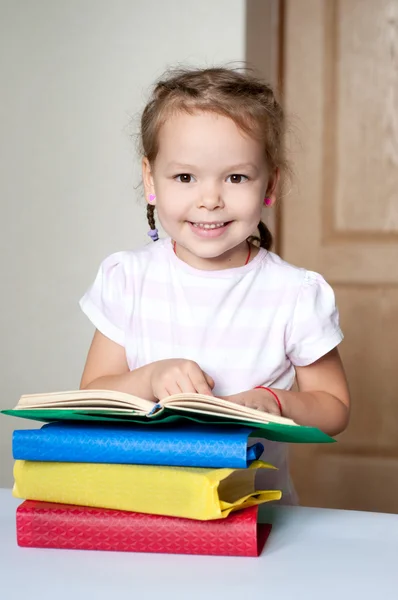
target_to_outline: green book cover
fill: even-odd
[[[330,443],[336,440],[314,427],[276,423],[271,422],[263,423],[206,414],[192,414],[165,407],[162,411],[154,414],[150,417],[139,415],[134,410],[122,412],[106,409],[93,411],[81,409],[40,408],[30,409],[15,409],[1,410],[3,414],[42,422],[63,421],[70,421],[118,423],[127,423],[140,424],[146,427],[164,426],[171,424],[198,423],[230,426],[242,425],[254,428],[258,436],[274,441],[293,443]]]

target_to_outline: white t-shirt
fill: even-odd
[[[279,389],[290,389],[295,379],[295,366],[305,366],[314,362],[339,344],[343,340],[333,290],[319,274],[292,266],[273,253],[262,249],[246,266],[216,271],[197,270],[175,256],[170,238],[165,238],[135,251],[124,251],[113,254],[103,261],[93,284],[80,301],[81,308],[100,332],[125,348],[128,365],[131,370],[162,359],[183,358],[197,362],[215,381],[214,395],[230,395],[262,385]],[[288,476],[286,444],[267,441],[263,459],[279,468],[278,481],[284,493],[284,502],[294,502],[294,492]]]

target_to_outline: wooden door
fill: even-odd
[[[335,290],[345,337],[341,351],[348,375],[352,396],[352,416],[349,428],[333,446],[295,447],[292,453],[293,473],[302,503],[306,505],[392,512],[398,512],[398,0],[286,0],[284,19],[284,51],[283,78],[284,100],[294,140],[290,146],[294,175],[291,190],[282,201],[280,251],[285,260],[322,273]]]

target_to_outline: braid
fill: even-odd
[[[149,230],[148,235],[155,243],[159,238],[159,233],[156,227],[154,213],[155,206],[148,204],[147,209],[147,218],[150,228],[150,232]]]
[[[156,228],[156,226],[154,214],[155,209],[154,205],[148,204],[147,207],[147,220],[151,230],[155,230]]]
[[[261,219],[258,225],[258,229],[260,234],[260,247],[262,247],[266,249],[266,250],[270,250],[272,246],[273,241],[273,237],[271,232],[267,226]]]
[[[259,243],[260,247],[261,247],[267,250],[271,249],[273,242],[273,237],[271,232],[267,226],[261,220],[258,225],[258,229],[260,237],[256,236],[252,236],[247,239],[249,243],[255,242]]]

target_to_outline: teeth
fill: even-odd
[[[199,223],[193,223],[194,227],[198,227],[200,228],[209,230],[210,229],[214,229],[222,227],[226,224],[224,223],[211,224]]]

